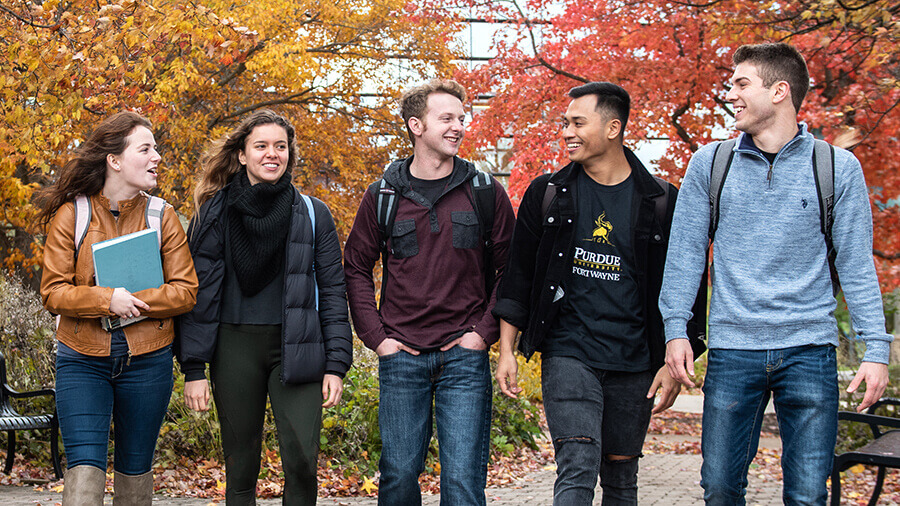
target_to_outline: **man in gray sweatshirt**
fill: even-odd
[[[718,226],[711,230],[710,179],[717,142],[700,149],[690,161],[676,204],[660,301],[667,342],[667,364],[673,377],[690,387],[693,358],[685,330],[707,258],[708,238],[714,234],[712,294],[709,315],[708,367],[704,387],[701,484],[707,504],[744,504],[747,470],[756,453],[763,411],[771,395],[774,399],[783,445],[784,501],[793,504],[825,504],[837,429],[838,391],[835,352],[838,331],[833,314],[836,307],[825,240],[820,223],[819,201],[812,160],[814,141],[805,124],[797,124],[797,113],[809,87],[809,74],[803,57],[791,46],[782,43],[741,46],[734,55],[735,69],[726,99],[733,106],[738,137],[720,197]],[[832,241],[836,253],[835,266],[858,335],[867,344],[864,359],[847,391],[854,391],[865,381],[866,391],[859,412],[881,397],[887,382],[890,335],[885,332],[882,302],[872,255],[872,221],[868,192],[858,160],[850,152],[834,147],[834,195]]]

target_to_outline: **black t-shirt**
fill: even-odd
[[[410,184],[413,190],[421,195],[429,202],[433,205],[436,200],[440,197],[450,180],[452,173],[445,177],[439,179],[429,180],[421,179],[414,177],[409,171],[408,173]]]
[[[563,287],[565,299],[556,320],[541,347],[544,356],[567,356],[579,359],[591,367],[602,370],[637,372],[648,370],[650,366],[649,351],[645,337],[640,298],[635,274],[633,248],[631,242],[631,224],[634,181],[632,176],[615,186],[607,186],[596,183],[582,169],[577,177],[576,186],[578,218],[574,243],[575,253],[571,273]]]

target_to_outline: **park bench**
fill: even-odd
[[[865,445],[855,450],[835,455],[831,480],[831,505],[836,506],[840,505],[840,473],[856,464],[872,465],[878,468],[875,487],[869,502],[869,506],[876,506],[884,483],[886,468],[900,468],[900,429],[900,418],[895,418],[875,415],[876,410],[880,407],[887,405],[900,406],[900,399],[892,398],[882,398],[870,407],[863,413],[841,411],[837,414],[839,420],[864,423],[868,424],[872,432],[874,439]],[[881,431],[881,427],[890,427],[896,430]]]
[[[44,396],[49,396],[54,399],[55,407],[55,389],[46,389],[28,392],[17,392],[8,385],[5,358],[0,352],[0,431],[6,431],[8,439],[6,460],[4,472],[9,475],[13,467],[16,445],[16,431],[21,430],[49,429],[50,433],[51,456],[53,468],[58,480],[62,478],[58,445],[59,429],[55,408],[50,414],[30,415],[21,415],[16,411],[11,403],[12,399],[30,398]]]

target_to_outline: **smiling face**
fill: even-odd
[[[111,155],[107,156],[108,164],[118,174],[117,183],[124,186],[123,193],[128,194],[136,194],[140,191],[148,191],[157,186],[158,166],[161,159],[152,132],[144,126],[136,126],[126,138],[126,147],[120,155]]]
[[[239,162],[246,167],[249,180],[252,185],[262,182],[273,184],[277,182],[286,171],[289,159],[288,134],[282,126],[275,124],[265,124],[254,127],[246,139],[244,149],[238,152]]]
[[[415,151],[426,150],[436,154],[441,158],[451,158],[458,153],[464,134],[465,113],[462,102],[457,98],[449,94],[440,92],[430,94],[427,98],[425,114],[423,118],[410,117],[409,126],[416,138]]]
[[[602,158],[614,143],[621,130],[621,122],[616,118],[606,116],[597,110],[597,95],[590,94],[573,99],[570,103],[563,119],[564,128],[561,135],[566,145],[566,150],[571,161],[580,163],[588,168]]]
[[[776,121],[776,100],[778,82],[767,88],[763,85],[763,78],[759,75],[757,67],[753,63],[745,62],[737,66],[730,81],[732,86],[726,96],[726,101],[732,104],[735,114],[735,128],[751,135],[757,135],[770,126]]]

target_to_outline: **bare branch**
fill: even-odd
[[[873,248],[873,255],[886,260],[896,260],[900,259],[900,253],[889,254]]]
[[[680,106],[671,116],[671,123],[675,128],[679,138],[687,144],[692,152],[696,152],[699,148],[697,144],[679,122],[679,118],[687,112],[690,106],[686,103]]]
[[[856,145],[849,149],[852,149],[861,144],[874,132],[875,132],[880,124],[887,115],[900,104],[900,98],[887,109],[881,113],[878,119],[875,123],[860,140]]]
[[[583,83],[588,83],[589,80],[581,76],[576,75],[561,69],[557,68],[542,57],[538,48],[531,21],[525,14],[521,7],[516,0],[513,0],[512,2],[526,26],[528,31],[533,51],[537,60],[544,66],[555,73]]]
[[[301,104],[306,102],[303,100],[298,100],[298,98],[311,92],[314,88],[309,88],[298,93],[275,99],[255,103],[241,108],[229,114],[219,115],[208,122],[207,129],[211,129],[218,124],[224,121],[238,117],[258,109],[275,105],[292,104]]]

